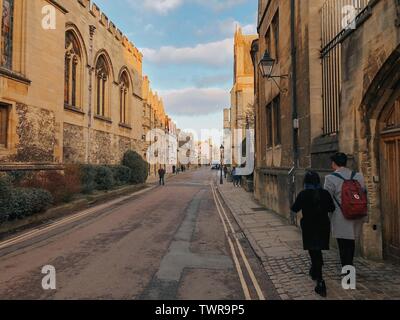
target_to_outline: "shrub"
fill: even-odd
[[[11,183],[9,177],[5,176],[0,176],[0,224],[8,219],[8,204],[11,194]]]
[[[67,166],[64,171],[64,173],[57,171],[45,171],[39,172],[26,176],[25,179],[18,183],[17,186],[25,188],[30,188],[43,189],[47,190],[51,193],[56,204],[69,201],[72,199],[73,195],[78,193],[81,191],[80,176],[80,171],[78,167],[74,166]]]
[[[147,179],[148,175],[148,164],[137,152],[131,151],[127,151],[124,155],[122,162],[123,165],[131,169],[131,174],[130,183],[135,184],[145,183]]]
[[[96,175],[97,173],[96,166],[92,165],[82,165],[80,168],[81,179],[82,191],[83,193],[88,194],[92,193],[96,188],[97,187],[96,182]]]
[[[46,190],[40,189],[16,188],[11,190],[9,199],[6,204],[7,215],[9,220],[20,219],[24,217],[33,215],[41,212],[48,208],[53,202],[53,198],[50,192]]]
[[[115,180],[115,185],[119,185],[118,186],[129,184],[131,177],[132,172],[131,169],[125,166],[119,165],[120,166],[117,165],[113,166],[109,166],[113,174],[114,182]]]
[[[96,169],[96,178],[95,176],[96,188],[99,190],[109,190],[113,188],[115,184],[115,183],[112,170],[109,167],[105,166],[97,166]]]

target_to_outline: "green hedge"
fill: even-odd
[[[122,166],[123,165],[131,169],[131,174],[130,183],[134,184],[138,184],[145,183],[147,179],[148,175],[148,164],[137,152],[131,151],[127,151],[124,155],[122,162]]]
[[[0,178],[0,222],[3,222],[7,220],[12,220],[19,219],[39,213],[47,209],[53,202],[53,198],[50,192],[42,189],[28,188],[13,188],[9,180],[4,178]]]
[[[130,168],[125,166],[119,165],[114,165],[116,166],[111,166],[109,167],[111,170],[112,171],[115,184],[115,185],[120,186],[129,184],[130,182],[132,172]]]

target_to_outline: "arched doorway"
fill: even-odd
[[[400,91],[397,98],[394,102],[389,104],[382,114],[380,124],[380,153],[381,187],[381,192],[383,219],[383,240],[385,256],[389,258],[400,259]]]

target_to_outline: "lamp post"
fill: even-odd
[[[220,163],[221,161],[220,170],[220,183],[222,186],[223,182],[223,171],[224,155],[224,147],[225,146],[221,145],[220,150]]]
[[[263,77],[269,80],[273,80],[276,85],[279,89],[281,93],[286,93],[287,91],[286,89],[282,89],[278,83],[275,79],[278,78],[282,79],[283,78],[288,78],[288,75],[279,75],[281,76],[276,75],[276,76],[272,75],[274,67],[276,63],[276,60],[271,57],[268,51],[265,51],[263,58],[260,60],[259,65],[260,70]]]

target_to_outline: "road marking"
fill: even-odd
[[[151,187],[134,193],[111,201],[83,211],[69,217],[63,218],[48,225],[43,226],[32,230],[10,239],[0,242],[0,250],[23,241],[31,239],[36,236],[43,234],[56,228],[63,225],[79,220],[96,212],[110,207],[114,205],[122,202],[134,196],[136,196],[149,191],[156,187]]]
[[[225,221],[220,210],[216,199],[216,195],[214,190],[212,184],[211,185],[212,191],[217,210],[223,225],[224,231],[229,243],[231,251],[235,265],[241,284],[245,297],[246,300],[252,300],[250,294],[249,289],[246,282],[244,278],[243,272],[238,259],[234,246],[229,236],[228,229],[226,225]]]
[[[264,295],[261,289],[257,279],[244,252],[242,245],[240,243],[239,239],[235,236],[236,243],[239,249],[240,254],[243,260],[250,277],[254,287],[260,300],[266,300]],[[221,202],[215,190],[214,186],[212,186],[213,192],[214,193],[215,193],[216,198],[228,223],[231,230],[232,234],[236,234],[232,224],[231,223]]]

